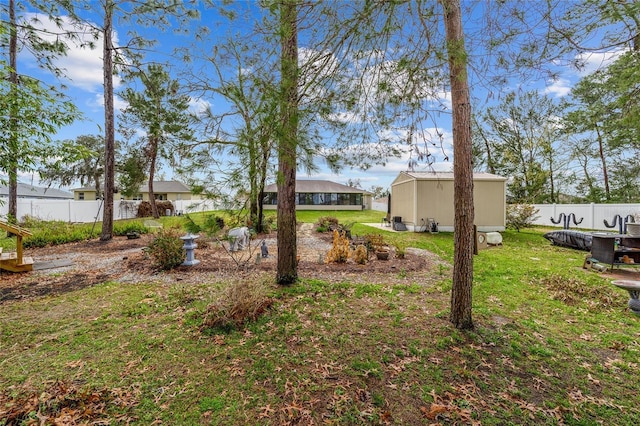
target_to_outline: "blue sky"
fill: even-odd
[[[102,39],[94,40],[97,48],[93,50],[71,45],[67,56],[60,59],[57,64],[66,71],[66,77],[62,81],[67,87],[67,93],[85,115],[85,120],[61,129],[54,139],[71,139],[83,134],[101,134],[104,127],[102,77]],[[348,179],[359,180],[363,188],[367,189],[374,185],[387,188],[400,171],[408,170],[409,154],[405,153],[401,158],[391,158],[383,165],[375,165],[366,171],[350,169],[343,170],[339,175],[334,174],[320,164],[321,168],[320,172],[308,177],[302,170],[298,174],[299,178],[327,179],[346,184]],[[579,73],[567,67],[560,67],[560,77],[555,80],[514,81],[511,85],[501,90],[513,90],[520,88],[527,90],[535,89],[554,97],[559,98],[567,95],[572,85],[583,75],[596,69],[609,61],[615,54],[593,53],[585,58],[587,67]],[[436,170],[450,170],[452,166],[452,140],[450,119],[447,113],[438,115],[438,128],[442,135],[442,148],[434,151],[436,161],[432,167]],[[156,39],[157,43],[155,47],[157,57],[166,59],[167,55],[175,46],[188,45],[194,41],[193,34],[178,36],[169,31],[165,32],[152,29],[140,29],[143,35]],[[226,20],[220,19],[221,24],[215,24],[219,18],[213,10],[203,11],[203,21],[208,23],[213,39],[218,35],[222,36],[230,30],[240,31],[245,24],[235,22],[231,28]],[[37,69],[35,62],[25,54],[20,57],[19,72],[37,76],[45,80],[52,80],[50,76]],[[120,21],[115,24],[115,39],[117,44],[128,43],[127,33],[130,23]],[[225,106],[212,99],[193,99],[194,108],[209,106],[216,111],[224,111]],[[161,175],[168,180],[174,177],[172,170],[165,167]],[[485,87],[479,87],[475,95],[481,98],[487,98]],[[100,15],[86,15],[88,20],[100,24]],[[126,105],[116,96],[116,105],[117,111]],[[440,99],[446,106],[449,94],[443,92]],[[118,79],[114,81],[116,92],[123,88]],[[22,178],[23,182],[31,183],[32,174]],[[426,126],[425,132],[435,134],[435,128]],[[41,24],[50,28],[54,28],[43,19]],[[256,6],[250,2],[243,2],[242,5]],[[402,140],[405,136],[401,133],[397,137]],[[71,26],[70,21],[66,21],[66,26]],[[450,161],[442,161],[447,156]],[[414,170],[422,170],[419,165]],[[478,53],[471,50],[470,55]],[[496,99],[500,96],[493,94]]]

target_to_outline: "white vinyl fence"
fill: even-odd
[[[61,200],[18,198],[17,203],[17,215],[19,220],[25,216],[29,216],[49,221],[62,221],[72,223],[88,223],[96,221],[102,221],[103,213],[103,206],[101,200],[91,201]],[[173,202],[175,214],[181,214],[217,210],[221,208],[211,200],[182,200]],[[132,218],[136,216],[138,201],[125,201],[115,200],[114,205],[114,220]],[[6,220],[8,209],[8,199],[0,196],[0,220]]]
[[[570,228],[574,229],[578,228],[582,229],[601,230],[616,232],[619,230],[620,219],[616,218],[616,214],[624,222],[628,215],[640,214],[640,204],[592,204],[535,204],[534,207],[539,210],[539,217],[534,223],[538,225],[558,227],[562,228],[563,224],[562,217],[568,217],[573,214],[570,218]],[[576,225],[573,220],[574,216],[579,225]],[[560,221],[560,223],[553,223],[552,218],[556,221]],[[609,224],[612,228],[606,226],[605,221]]]

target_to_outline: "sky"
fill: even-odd
[[[66,92],[84,115],[85,119],[60,129],[54,140],[73,139],[77,136],[85,134],[101,134],[104,127],[102,53],[102,37],[94,40],[97,49],[84,48],[70,44],[68,54],[57,61],[57,65],[66,71],[62,81],[67,87]],[[355,169],[346,169],[337,174],[333,173],[319,161],[320,171],[309,176],[302,170],[298,172],[298,179],[326,179],[341,183],[358,180],[362,188],[367,189],[377,185],[389,190],[392,181],[400,172],[409,170],[410,153],[406,152],[399,158],[389,158],[384,165],[374,165],[366,171]],[[566,66],[559,66],[559,78],[552,80],[527,81],[527,86],[557,99],[567,96],[572,86],[582,76],[610,62],[616,54],[593,53],[583,58],[587,66],[579,72]],[[452,170],[453,151],[450,118],[446,112],[438,115],[438,129],[442,143],[441,147],[433,151],[436,159],[430,167],[419,165],[413,167],[415,171],[429,170],[444,171]],[[194,42],[194,34],[176,35],[169,31],[164,32],[156,29],[138,27],[141,33],[156,40],[155,53],[159,57],[165,57],[176,46],[188,44]],[[38,69],[36,62],[24,51],[19,58],[19,72],[37,76],[45,81],[51,81],[52,77]],[[203,21],[207,21],[212,32],[211,36],[215,40],[216,34],[223,35],[231,29],[239,32],[242,28],[233,28],[220,24],[213,24],[219,18],[215,12],[203,9]],[[115,25],[114,41],[119,45],[129,42],[127,32],[131,22],[118,21]],[[207,106],[216,111],[224,111],[225,106],[211,98],[197,99],[193,98],[193,110]],[[160,175],[168,180],[174,178],[173,170],[165,166]],[[30,174],[22,177],[22,182],[38,184],[37,175]],[[101,17],[95,14],[88,13],[84,16],[89,21],[99,24]],[[116,96],[116,114],[127,105]],[[514,82],[503,90],[515,90],[523,82]],[[114,84],[116,93],[124,87],[116,77]],[[450,95],[443,92],[440,100],[445,106]],[[44,18],[40,24],[54,30],[53,25]],[[72,28],[71,21],[63,17],[64,28]],[[426,125],[425,132],[435,134],[434,126]],[[406,135],[400,131],[398,138],[403,139]],[[475,93],[480,98],[487,96],[483,93]],[[87,34],[85,40],[89,40],[91,36]],[[486,92],[486,87],[478,89]],[[22,15],[29,18],[34,15]]]

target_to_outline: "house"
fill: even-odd
[[[21,183],[17,183],[17,197],[20,198],[47,199],[56,199],[58,200],[73,199],[73,195],[70,192],[58,189],[52,188],[37,187],[32,185]],[[8,186],[0,185],[0,197],[9,197],[9,190]]]
[[[184,184],[178,181],[154,181],[153,185],[154,195],[156,200],[167,200],[171,201],[190,200],[200,200],[200,196],[192,194],[190,188]],[[86,186],[85,187],[73,189],[73,198],[76,200],[96,200],[96,191],[94,187]],[[114,199],[142,200],[149,201],[148,185],[146,183],[140,186],[138,195],[133,197],[125,197],[118,193],[114,194]]]
[[[429,219],[433,219],[438,225],[438,229],[442,231],[454,231],[454,178],[452,172],[401,172],[391,184],[390,220],[403,222],[409,230],[422,231],[428,230]],[[474,191],[474,203],[475,215],[474,222],[479,231],[504,231],[506,223],[506,178],[487,173],[473,173]]]
[[[356,210],[371,209],[372,201],[372,193],[361,189],[325,180],[296,180],[296,210]],[[272,184],[265,187],[263,208],[266,210],[275,210],[277,207],[277,188],[276,184]]]

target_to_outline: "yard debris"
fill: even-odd
[[[0,392],[0,417],[6,425],[31,424],[53,424],[57,425],[68,424],[109,424],[114,418],[113,409],[124,412],[128,409],[138,404],[137,391],[117,388],[109,389],[94,390],[83,388],[75,381],[54,381],[43,391],[31,390],[24,394],[17,396],[11,396],[11,392]],[[118,423],[126,424],[136,419],[124,414],[120,414],[117,418]],[[107,409],[113,411],[108,413]]]

